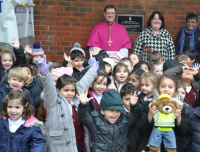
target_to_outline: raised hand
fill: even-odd
[[[87,104],[90,100],[94,99],[92,97],[88,98],[87,96],[88,92],[87,90],[85,94],[84,91],[84,90],[79,91],[81,90],[77,91],[79,92],[79,96],[77,93],[76,95],[78,99],[79,99],[82,104]]]
[[[41,75],[44,76],[46,76],[48,74],[49,70],[49,68],[52,64],[52,62],[49,62],[47,65],[46,60],[46,55],[44,55],[43,58],[43,60],[40,60],[36,59],[36,63]]]
[[[200,64],[196,63],[195,62],[193,68],[194,68],[198,70],[200,69]]]
[[[32,47],[31,49],[30,45],[26,45],[25,47],[25,51],[30,54],[32,53]]]
[[[138,99],[136,91],[135,91],[133,95],[131,92],[131,102],[130,100],[131,105],[135,105],[137,103]]]
[[[88,62],[89,66],[95,68],[96,70],[96,72],[99,68],[99,63],[100,62],[96,61],[95,57],[93,57],[91,56]]]
[[[67,56],[66,53],[65,51],[63,57],[65,58],[63,59],[69,62],[71,60],[70,56]]]
[[[73,68],[74,66],[74,64],[72,60],[69,60],[67,66],[68,67],[69,67]]]
[[[17,38],[13,38],[12,41],[13,43],[10,45],[17,49],[20,47],[20,44],[18,39]]]
[[[94,47],[94,49],[92,53],[93,56],[97,55],[98,53],[99,55],[100,49],[101,48],[95,47]]]
[[[197,68],[193,68],[191,67],[190,66],[189,71],[192,75],[196,75],[198,73],[198,69]]]

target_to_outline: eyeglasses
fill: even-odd
[[[107,16],[108,15],[115,15],[117,13],[113,12],[105,12]]]
[[[139,80],[128,78],[130,79],[127,79],[128,82],[139,82]]]

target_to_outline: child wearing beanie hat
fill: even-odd
[[[73,48],[71,49],[70,53],[70,57],[73,62],[74,66],[74,68],[80,72],[84,69],[83,64],[85,60],[85,53],[83,49],[81,49],[81,45],[79,43],[75,43]]]
[[[129,125],[134,126],[136,121],[136,117],[133,113],[133,110],[135,114],[136,113],[140,111],[137,111],[139,105],[137,102],[138,99],[135,91],[133,95],[131,95],[131,113],[125,113],[122,103],[121,97],[117,91],[113,89],[111,89],[104,93],[104,94],[100,102],[100,110],[96,111],[97,110],[90,112],[88,110],[88,102],[93,98],[88,98],[87,95],[87,91],[85,94],[83,91],[79,91],[79,95],[76,96],[80,99],[81,104],[80,102],[78,112],[78,117],[80,122],[87,127],[91,135],[90,151],[115,151],[126,152],[128,143],[127,137]]]
[[[58,78],[64,75],[65,74],[70,75],[68,76],[72,76],[73,70],[71,67],[61,67],[59,68],[53,69],[51,72],[52,80],[53,78],[54,82],[56,82]]]
[[[44,50],[43,50],[38,42],[34,42],[36,43],[33,43],[33,48],[30,47],[30,45],[26,45],[25,49],[26,57],[26,63],[30,64],[30,65],[33,70],[33,76],[37,76],[38,74],[38,70],[36,66],[36,59],[41,60],[43,60]]]
[[[32,60],[32,63],[36,64],[35,59],[42,60],[43,59],[44,51],[41,47],[39,43],[37,43],[37,42],[33,44],[33,48],[31,54],[30,55],[32,56],[30,56]]]
[[[38,44],[37,42],[33,44],[33,48],[31,54],[31,58],[35,57],[36,56],[43,56],[44,54],[44,52],[39,43]]]
[[[76,50],[80,51],[85,57],[85,52],[84,51],[81,47],[80,43],[75,43],[73,48],[71,49],[70,54],[75,50]]]
[[[66,66],[70,60],[71,62],[72,60],[73,66],[73,72],[72,76],[76,78],[78,80],[80,80],[83,76],[88,70],[88,68],[84,68],[83,63],[84,65],[85,57],[85,53],[83,49],[82,49],[80,44],[79,43],[75,43],[73,48],[71,49],[70,54],[68,57],[65,52],[64,55],[65,61],[63,62],[63,66]]]

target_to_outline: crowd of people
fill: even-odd
[[[0,151],[25,152],[25,151],[40,152],[46,151],[53,152],[144,152],[152,151],[169,152],[198,152],[200,148],[200,99],[199,95],[200,81],[199,60],[200,36],[199,29],[197,25],[198,17],[195,13],[188,13],[186,17],[186,27],[178,33],[175,45],[166,27],[163,15],[158,11],[154,11],[147,22],[147,27],[138,37],[132,51],[132,46],[125,27],[115,22],[116,10],[115,6],[111,5],[107,5],[104,10],[105,21],[96,25],[92,31],[87,44],[91,57],[86,61],[85,52],[79,43],[75,43],[69,54],[64,53],[62,64],[55,60],[48,61],[44,51],[39,43],[34,43],[32,47],[28,45],[23,49],[18,40],[14,38],[12,43],[13,51],[3,47],[0,48],[1,61],[0,78],[0,107],[1,111],[0,122]],[[160,109],[156,103],[164,98],[176,103],[176,108],[174,109],[172,117],[168,118]],[[168,106],[167,111],[173,108]]]

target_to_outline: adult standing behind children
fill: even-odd
[[[177,54],[182,54],[187,50],[193,50],[197,51],[199,55],[198,60],[199,62],[200,60],[200,52],[199,54],[200,46],[200,30],[197,25],[198,17],[198,15],[192,12],[191,12],[187,14],[186,19],[186,25],[182,30],[178,32],[175,45],[176,53]]]
[[[106,50],[107,53],[114,58],[118,60],[122,59],[123,58],[128,57],[128,49],[132,49],[130,39],[126,30],[124,26],[119,24],[115,22],[116,13],[116,9],[115,6],[111,5],[107,5],[104,9],[104,13],[103,14],[105,19],[106,20],[96,25],[93,29],[90,36],[88,41],[87,46],[89,46],[90,55],[92,55],[92,53],[95,47],[96,47],[102,50]]]
[[[147,52],[152,49],[157,51],[160,52],[163,57],[164,61],[167,60],[172,60],[174,57],[175,53],[175,49],[173,40],[170,34],[165,27],[165,23],[164,18],[161,12],[157,11],[154,11],[151,15],[147,23],[147,28],[142,32],[140,34],[136,41],[134,48],[134,52],[141,56],[142,56],[143,60],[147,61]]]

